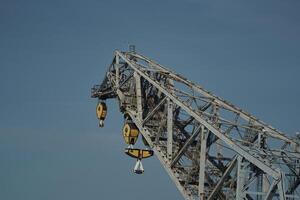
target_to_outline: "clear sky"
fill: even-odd
[[[127,0],[74,0],[70,1],[56,0],[0,0],[0,161],[0,199],[11,200],[126,200],[181,199],[180,195],[156,158],[152,158],[144,162],[145,174],[140,177],[131,173],[135,161],[125,155],[122,150],[126,147],[121,135],[122,116],[119,112],[115,101],[109,101],[109,111],[104,129],[98,129],[95,114],[96,99],[90,99],[90,87],[101,81],[115,49],[127,50],[129,43],[136,45],[137,51],[178,72],[216,94],[228,100],[290,135],[300,130],[300,78],[300,1],[296,0],[209,1],[193,0]]]

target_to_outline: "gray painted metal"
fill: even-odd
[[[167,105],[167,156],[169,160],[170,163],[172,159],[173,143],[173,104],[172,102],[168,97],[167,102],[168,100]]]
[[[97,98],[101,101],[112,98],[118,98],[121,112],[131,118],[183,196],[185,200],[202,199],[258,199],[299,199],[298,188],[300,181],[300,167],[299,138],[291,138],[282,132],[265,123],[234,105],[214,95],[203,88],[148,58],[133,51],[126,52],[116,51],[112,62],[101,85],[96,85],[92,90],[92,97]]]
[[[200,156],[199,167],[199,188],[198,192],[199,198],[200,200],[204,200],[205,198],[205,176],[206,158],[207,154],[206,156],[207,150],[206,152],[207,146],[208,131],[203,127],[205,126],[201,126],[201,136],[200,134],[201,140]]]

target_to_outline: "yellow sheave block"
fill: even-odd
[[[126,148],[125,151],[126,154],[134,158],[141,159],[149,158],[149,157],[153,156],[153,152],[152,150],[138,149],[134,149]]]
[[[96,114],[98,119],[103,120],[104,120],[107,114],[107,107],[105,103],[103,102],[99,103],[98,102],[96,109]]]
[[[124,126],[123,130],[123,134],[125,142],[128,144],[134,145],[136,142],[138,138],[139,132],[136,126],[132,123],[126,123]]]

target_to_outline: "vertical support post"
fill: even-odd
[[[258,133],[257,146],[259,148],[261,148],[261,143],[262,137],[261,133]]]
[[[173,104],[172,102],[168,97],[167,102],[167,156],[170,162],[171,162],[172,158],[173,148],[172,144],[173,146]]]
[[[120,66],[119,61],[119,57],[120,56],[116,55],[115,60],[115,66],[116,80],[116,86],[118,89],[119,85],[119,70]]]
[[[270,185],[269,180],[268,182],[267,174],[263,174],[263,193],[267,193],[269,191]]]
[[[246,195],[244,191],[243,193],[244,184],[245,186],[246,173],[244,168],[245,163],[243,162],[243,158],[240,156],[238,156],[237,171],[237,181],[236,196],[236,200],[246,199]]]
[[[281,179],[277,185],[278,190],[279,194],[280,200],[286,200],[285,189],[285,188],[284,182],[285,176],[283,172],[281,172]]]
[[[263,174],[259,174],[257,177],[257,191],[258,193],[256,199],[258,200],[262,200],[262,196],[263,188],[262,189],[263,185]]]
[[[141,83],[141,77],[135,70],[134,75],[136,86],[136,93],[137,109],[137,117],[140,121],[141,123],[143,114],[142,105],[142,100]]]
[[[200,159],[199,168],[200,166],[199,173],[199,187],[198,191],[199,197],[200,200],[204,200],[205,196],[204,186],[205,180],[205,174],[206,156],[206,150],[207,138],[207,134],[205,129],[204,126],[201,126],[201,135],[200,133],[201,140],[201,144]]]
[[[216,126],[220,126],[218,125],[219,115],[219,109],[218,105],[214,102],[212,105],[212,109],[211,113],[212,115],[211,119],[212,123],[216,125]],[[220,144],[223,142],[219,139],[217,139],[216,143],[215,141],[216,147],[216,155],[217,159],[220,159],[222,156],[222,145]]]

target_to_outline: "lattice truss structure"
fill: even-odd
[[[130,117],[159,160],[178,189],[186,200],[199,199],[216,199],[220,200],[229,199],[254,199],[261,200],[278,199],[283,200],[288,199],[292,200],[300,198],[297,190],[300,183],[299,144],[297,137],[292,138],[221,98],[216,96],[194,83],[144,56],[133,51],[125,52],[115,51],[113,60],[101,85],[95,85],[92,89],[92,97],[97,98],[101,101],[115,97],[119,102],[120,110],[123,114]]]

